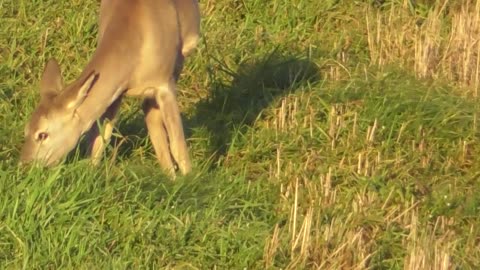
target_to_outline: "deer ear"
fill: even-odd
[[[98,79],[99,75],[99,74],[94,71],[91,71],[93,72],[89,73],[85,80],[83,81],[77,91],[72,93],[73,94],[67,93],[65,93],[69,95],[67,98],[65,103],[68,110],[76,110],[83,102],[88,95],[89,92],[95,84]]]
[[[50,99],[56,96],[62,90],[64,86],[60,68],[58,63],[54,58],[48,61],[44,70],[40,84],[40,94],[42,98]]]

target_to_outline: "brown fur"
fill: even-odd
[[[114,121],[122,96],[143,96],[145,100],[143,107],[150,137],[160,164],[167,172],[173,174],[176,165],[184,175],[191,170],[191,166],[176,98],[175,84],[183,63],[184,57],[194,49],[199,37],[199,13],[197,0],[102,0],[100,8],[98,44],[95,53],[78,78],[68,86],[64,86],[59,66],[55,60],[51,60],[46,66],[40,85],[41,100],[25,129],[25,143],[22,150],[21,158],[23,162],[36,161],[48,166],[58,163],[78,142],[81,135],[90,130],[92,158],[95,164],[100,160],[105,144],[110,138]],[[92,124],[99,119],[105,122],[104,133],[100,134],[98,127]]]

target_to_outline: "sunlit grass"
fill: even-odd
[[[97,1],[7,1],[0,1],[0,132],[0,269],[139,269],[403,269],[474,269],[480,265],[479,239],[480,171],[476,101],[465,98],[453,79],[439,75],[418,80],[414,56],[405,52],[405,62],[384,61],[390,54],[375,52],[382,36],[373,44],[365,20],[367,12],[379,12],[386,16],[393,1],[372,1],[373,5],[359,1],[201,1],[203,38],[199,48],[188,60],[179,85],[179,97],[194,168],[191,174],[172,181],[160,171],[147,137],[139,100],[125,100],[113,142],[99,168],[92,168],[79,149],[71,154],[66,163],[50,170],[17,166],[24,124],[38,100],[37,85],[44,63],[51,57],[59,58],[65,77],[71,80],[80,73],[95,47]],[[417,11],[421,15],[430,7],[425,3]],[[407,5],[407,14],[414,7]]]

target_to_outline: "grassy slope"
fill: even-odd
[[[362,16],[366,6],[349,1],[202,1],[204,42],[188,62],[180,86],[180,99],[189,135],[189,143],[196,168],[192,174],[171,183],[158,169],[143,126],[138,100],[127,101],[123,109],[116,143],[102,166],[92,169],[84,158],[72,155],[66,164],[52,170],[24,169],[16,167],[23,126],[37,99],[36,86],[46,58],[58,57],[69,80],[79,73],[94,48],[97,1],[24,1],[0,0],[0,38],[0,124],[0,265],[4,268],[140,268],[165,267],[184,269],[294,268],[316,268],[445,269],[454,265],[466,270],[480,265],[479,242],[479,172],[477,119],[478,109],[474,102],[455,95],[455,89],[442,82],[420,81],[396,67],[380,69],[368,66],[367,44]]]

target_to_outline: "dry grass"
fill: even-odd
[[[179,95],[195,167],[193,174],[171,182],[158,170],[136,101],[127,101],[121,113],[117,145],[109,149],[110,156],[100,168],[90,168],[87,161],[73,157],[65,164],[51,171],[16,168],[23,124],[35,104],[37,78],[47,57],[57,56],[63,61],[67,78],[73,78],[80,71],[95,43],[97,1],[52,1],[37,2],[0,0],[0,34],[6,38],[7,47],[0,47],[1,94],[0,179],[0,268],[77,269],[81,268],[121,269],[477,269],[480,264],[480,174],[480,153],[476,103],[452,93],[465,89],[469,95],[475,95],[478,82],[479,1],[440,1],[436,4],[412,7],[410,1],[231,1],[201,0],[204,35],[198,51],[187,61]]]
[[[460,1],[442,0],[422,12],[413,12],[409,7],[410,1],[405,0],[403,4],[391,3],[388,12],[381,11],[369,7],[366,12],[366,23],[368,31],[368,44],[372,64],[383,66],[394,64],[399,64],[406,68],[413,68],[420,78],[448,79],[470,89],[470,93],[477,97],[480,75],[480,1],[474,0]]]
[[[456,217],[438,216],[425,217],[426,198],[422,195],[400,194],[396,186],[414,179],[421,181],[416,188],[420,194],[431,188],[426,182],[437,182],[441,174],[428,176],[421,173],[415,176],[417,169],[428,171],[439,165],[444,167],[439,162],[439,146],[431,127],[413,124],[411,120],[401,121],[394,135],[387,136],[390,117],[384,118],[385,109],[403,102],[399,99],[376,109],[381,117],[374,117],[375,113],[368,112],[372,105],[367,99],[359,97],[345,102],[334,103],[328,107],[318,107],[318,96],[309,94],[287,96],[278,101],[276,108],[266,117],[268,121],[256,123],[255,129],[271,131],[271,152],[275,152],[275,157],[267,158],[270,162],[261,163],[250,172],[269,171],[269,181],[281,183],[279,212],[288,213],[287,224],[278,223],[272,230],[271,237],[267,239],[263,257],[266,269],[273,266],[274,259],[288,254],[289,259],[285,269],[369,269],[377,267],[384,269],[400,268],[407,269],[453,269],[458,265],[457,250],[463,240],[456,230],[459,221]],[[444,157],[458,164],[468,164],[472,162],[465,149],[466,141],[457,143],[458,156]],[[252,151],[265,140],[260,137],[269,136],[265,132],[260,136],[251,133]],[[383,87],[374,99],[394,99]],[[451,207],[450,195],[444,195],[444,207]],[[321,151],[312,146],[312,140],[324,145]],[[403,89],[405,96],[412,96],[411,89]],[[326,125],[319,126],[318,121],[323,115]],[[404,148],[416,156],[405,155],[400,148]],[[388,89],[399,90],[394,85],[386,84]],[[370,117],[367,125],[364,118],[366,112]],[[357,186],[354,191],[350,189],[351,185]],[[377,190],[371,186],[383,186]]]

